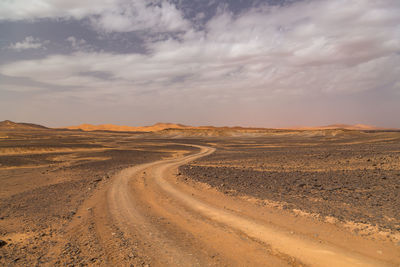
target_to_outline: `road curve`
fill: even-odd
[[[114,254],[117,248],[111,248],[110,239],[102,228],[101,223],[113,225],[119,229],[125,239],[140,242],[136,248],[138,254],[144,256],[153,266],[219,266],[223,265],[236,266],[377,266],[397,266],[399,258],[395,256],[386,259],[381,253],[373,254],[370,249],[360,245],[360,249],[351,249],[337,242],[310,237],[299,233],[294,223],[293,229],[282,228],[269,222],[268,216],[260,215],[251,215],[232,199],[207,189],[189,186],[177,178],[176,171],[179,166],[214,152],[215,148],[196,146],[200,149],[198,153],[136,166],[123,170],[115,176],[105,198],[104,213],[110,217],[98,219],[97,228],[104,247],[109,248],[109,261],[117,264],[121,263]],[[361,241],[355,240],[355,244]]]

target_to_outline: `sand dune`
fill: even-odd
[[[129,126],[124,126],[109,124],[96,125],[88,124],[83,124],[76,126],[70,126],[65,128],[68,129],[75,130],[92,131],[113,131],[136,132],[153,132],[162,131],[162,130],[171,128],[174,129],[181,129],[189,127],[184,125],[179,124],[167,123],[156,123],[156,124],[149,126],[141,126],[137,127]]]
[[[262,132],[274,130],[320,130],[333,130],[337,129],[352,130],[387,130],[387,128],[378,127],[370,125],[358,124],[353,125],[341,124],[336,124],[324,126],[317,126],[313,127],[303,126],[291,127],[278,129],[264,128],[247,127],[243,127],[237,126],[233,127],[201,126],[188,126],[179,124],[169,123],[158,123],[151,126],[141,126],[137,127],[127,126],[121,126],[110,124],[95,125],[87,124],[83,124],[76,126],[65,127],[68,129],[79,129],[85,131],[118,131],[141,132],[156,132],[168,130],[184,130],[192,132],[197,131],[203,132],[204,131],[209,131],[216,132],[214,131],[241,132]]]

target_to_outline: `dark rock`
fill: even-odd
[[[0,248],[6,245],[8,243],[6,241],[2,240],[0,240]]]

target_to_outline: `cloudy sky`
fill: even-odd
[[[85,123],[110,123],[128,125],[146,125],[161,121],[182,123],[192,125],[234,125],[272,127],[281,127],[299,125],[324,125],[334,123],[361,123],[400,128],[400,0],[306,0],[302,1],[264,0],[32,0],[0,0],[0,119],[39,123],[50,126],[61,126]]]

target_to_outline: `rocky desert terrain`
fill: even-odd
[[[316,129],[310,130],[282,130],[203,128],[160,128],[155,131],[84,131],[77,129],[52,129],[32,124],[20,124],[7,121],[0,124],[0,265],[9,266],[269,266],[400,266],[400,132],[380,130]]]
[[[209,156],[181,167],[181,172],[186,176],[197,181],[206,183],[227,194],[246,195],[275,202],[285,209],[300,210],[322,218],[331,218],[344,222],[360,224],[361,229],[354,227],[355,232],[368,227],[386,231],[393,240],[399,241],[400,218],[400,135],[396,132],[356,132],[343,130],[339,131],[324,132],[328,135],[310,135],[309,131],[301,135],[284,135],[259,138],[226,140],[216,143],[217,151]]]
[[[79,258],[79,253],[74,252],[73,244],[62,238],[66,228],[76,214],[79,207],[98,186],[108,181],[117,171],[130,166],[150,162],[161,159],[181,150],[190,152],[190,148],[174,145],[168,145],[169,141],[161,142],[148,139],[142,140],[131,135],[116,133],[91,133],[45,129],[34,125],[24,125],[11,124],[2,127],[0,134],[0,237],[1,241],[0,256],[0,264],[5,266],[12,265],[22,266],[39,265],[50,262],[46,256],[50,249],[56,245],[63,244],[59,264],[76,264],[81,262],[74,257]]]

